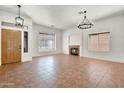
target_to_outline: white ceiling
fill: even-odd
[[[57,5],[23,5],[21,10],[21,14],[24,16],[31,17],[35,23],[43,25],[48,26],[54,25],[55,28],[64,29],[66,29],[73,26],[78,24],[79,23],[80,23],[83,18],[83,16],[78,14],[78,12],[82,11],[87,10],[87,16],[88,18],[93,20],[99,18],[109,15],[113,13],[115,13],[124,9],[124,6],[118,5],[87,5],[61,5],[63,6]],[[16,5],[10,6],[12,5],[6,5],[2,6],[1,4],[0,9],[0,10],[4,10],[10,12],[16,13],[16,14],[18,13],[18,9]]]

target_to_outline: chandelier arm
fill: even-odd
[[[83,24],[85,20],[85,18],[84,16],[82,23]]]

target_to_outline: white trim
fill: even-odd
[[[17,28],[5,26],[1,26],[1,29],[9,29],[22,31],[27,31],[29,30]]]

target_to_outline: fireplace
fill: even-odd
[[[70,45],[69,48],[69,54],[71,55],[80,56],[80,46],[78,45]]]

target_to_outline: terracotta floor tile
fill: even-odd
[[[54,55],[52,56],[48,56],[33,58],[34,59],[30,62],[9,64],[5,65],[2,65],[0,68],[0,87],[2,88],[6,87],[7,88],[32,88],[48,88],[46,87],[53,88],[86,88],[105,87],[110,88],[117,87],[124,87],[124,64],[120,63],[113,62],[107,61],[98,60],[89,58],[85,58],[76,56],[62,55]]]

